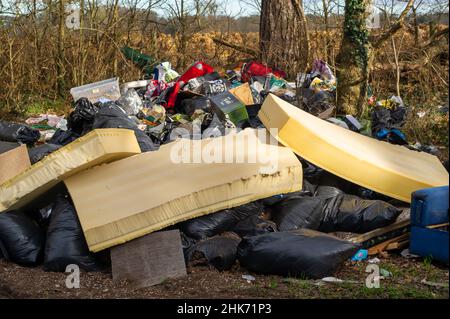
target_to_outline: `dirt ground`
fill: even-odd
[[[129,283],[125,282],[114,283],[110,273],[80,273],[80,289],[68,289],[65,284],[67,274],[44,272],[40,267],[34,268],[25,268],[0,259],[0,298],[176,298],[338,298],[449,298],[449,274],[448,267],[434,264],[428,260],[418,259],[406,259],[398,255],[390,255],[382,258],[379,264],[380,268],[387,270],[393,275],[381,280],[379,288],[367,288],[365,283],[368,273],[365,272],[368,262],[348,262],[336,273],[335,277],[350,282],[338,283],[326,283],[315,280],[304,280],[296,278],[285,278],[277,276],[267,276],[252,274],[236,265],[229,271],[221,272],[205,267],[198,267],[188,268],[188,276],[182,278],[168,280],[156,286],[137,290],[132,289]],[[249,282],[241,277],[245,274],[251,274],[257,279]],[[423,283],[424,279],[429,282],[440,284],[436,286]]]

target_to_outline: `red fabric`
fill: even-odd
[[[177,81],[174,86],[172,91],[169,96],[167,100],[167,104],[166,108],[174,108],[175,104],[179,91],[182,85],[186,84],[189,80],[214,72],[214,68],[203,62],[196,62],[193,66],[188,69]]]
[[[254,61],[250,61],[252,62],[247,63],[244,68],[242,74],[242,81],[245,82],[249,82],[252,77],[255,76],[265,76],[270,73],[271,73],[278,77],[282,78],[286,78],[286,76],[285,72],[281,71],[282,70],[273,69],[259,62]]]

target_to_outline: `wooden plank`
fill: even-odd
[[[142,288],[152,286],[160,283],[167,279],[181,277],[187,275],[179,230],[166,231],[156,232],[115,247],[111,248],[111,256],[113,280],[115,282],[123,280],[129,281],[134,288]]]
[[[404,248],[409,245],[409,239],[407,240],[401,241],[390,243],[386,248],[387,251],[394,250],[396,250]]]
[[[438,224],[434,225],[430,225],[426,226],[426,228],[431,229],[436,229],[446,227],[450,226],[449,225],[448,221],[447,223]]]
[[[370,239],[390,232],[394,230],[402,228],[407,226],[410,224],[410,220],[406,220],[402,221],[396,222],[388,226],[371,231],[357,236],[349,239],[351,241],[355,243],[361,243],[366,241]]]
[[[386,250],[389,245],[390,244],[396,242],[402,241],[408,238],[409,238],[409,233],[407,233],[395,238],[393,238],[384,242],[378,244],[368,249],[368,254],[370,255],[374,255],[378,254],[383,251]]]

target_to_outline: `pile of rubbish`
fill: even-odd
[[[122,84],[115,78],[70,89],[74,100],[73,109],[68,117],[44,114],[27,119],[24,124],[0,121],[0,257],[24,266],[42,265],[45,271],[65,271],[67,265],[75,264],[86,271],[104,271],[115,267],[108,254],[114,247],[156,231],[178,230],[185,263],[189,266],[208,265],[222,271],[230,269],[237,264],[254,273],[320,278],[332,276],[345,261],[363,255],[370,256],[392,247],[399,249],[408,246],[410,194],[421,188],[448,185],[448,173],[434,156],[413,151],[401,129],[406,120],[407,108],[399,96],[379,101],[372,100],[371,121],[360,121],[351,115],[335,116],[336,77],[324,61],[315,61],[311,72],[300,76],[296,84],[286,80],[283,72],[253,61],[221,75],[205,62],[196,62],[180,75],[165,61],[150,71],[144,55],[138,61],[152,78]],[[348,176],[333,167],[332,159],[324,154],[321,161],[315,158],[326,152],[327,145],[306,146],[301,142],[336,129],[345,139],[348,133],[369,136],[386,153],[398,151],[398,163],[403,155],[411,166],[409,182],[401,181],[407,195],[371,181],[376,174],[368,168],[367,176]],[[280,129],[274,149],[281,154],[277,169],[270,174],[257,172],[255,164],[179,164],[169,163],[171,151],[178,140],[216,141],[244,148],[239,142],[225,140],[226,135],[236,138],[244,131],[247,138],[272,128]],[[292,113],[305,111],[318,120],[334,123],[323,130],[308,127],[309,136],[303,133],[301,119],[298,130],[283,122],[275,106],[286,112],[288,119],[298,118]],[[358,164],[385,169],[387,174],[394,174],[388,157],[381,165],[373,158]],[[427,177],[413,173],[430,167],[436,172]],[[257,154],[261,152],[257,146],[248,148]],[[341,148],[343,156],[353,151]],[[359,138],[351,134],[350,143]]]

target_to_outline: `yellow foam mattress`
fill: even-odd
[[[401,146],[391,144],[356,133],[320,119],[292,105],[273,95],[269,95],[265,101],[260,111],[259,116],[266,128],[271,129],[271,134],[284,145],[290,148],[297,154],[308,161],[334,174],[352,182],[375,191],[406,202],[411,202],[411,192],[424,188],[441,186],[449,184],[449,175],[437,157],[426,153],[413,151]]]
[[[186,139],[181,139],[161,147],[158,151],[136,155],[113,163],[93,168],[66,179],[65,183],[73,200],[89,249],[96,252],[128,241],[179,222],[240,205],[277,194],[293,192],[302,189],[302,172],[301,165],[293,152],[288,148],[281,146],[264,130],[247,129],[238,133],[234,132],[222,137],[193,141]],[[264,138],[257,138],[259,133]]]
[[[125,129],[97,129],[52,153],[39,162],[31,166],[23,172],[0,185],[0,212],[21,207],[43,194],[64,179],[93,166],[114,161],[140,153],[140,149],[136,139],[134,131]]]

